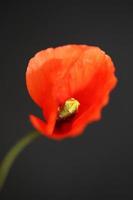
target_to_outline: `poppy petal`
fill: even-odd
[[[44,121],[33,115],[30,115],[30,120],[35,129],[37,129],[40,133],[44,134],[45,132],[47,135],[47,125]]]
[[[36,129],[41,133],[44,135],[47,135],[45,136],[50,137],[52,134],[54,128],[55,122],[55,120],[52,121],[52,120],[48,123],[45,122],[39,118],[33,115],[30,115],[30,120],[32,124],[35,128]]]
[[[50,94],[52,92],[54,92],[54,96],[60,97],[60,100],[63,101],[69,96],[69,91],[68,84],[66,84],[67,79],[65,79],[67,73],[70,66],[73,65],[85,49],[89,48],[88,46],[84,45],[67,45],[63,47],[58,47],[54,49],[52,48],[46,49],[48,50],[41,51],[34,56],[30,61],[26,72],[26,81],[28,90],[33,100],[42,108],[42,106],[47,99],[46,94],[48,90]],[[52,85],[52,91],[48,88],[51,87]],[[53,88],[55,85],[57,87]]]
[[[114,88],[117,82],[117,80],[114,74],[114,70],[115,70],[114,66],[109,56],[105,55],[104,54],[104,59],[99,60],[100,64],[95,71],[92,76],[90,81],[87,86],[87,87],[79,91],[74,97],[75,98],[80,102],[80,105],[78,113],[76,117],[68,123],[62,123],[62,125],[58,128],[54,130],[54,134],[57,135],[57,139],[59,138],[72,137],[77,135],[81,133],[86,126],[88,124],[101,118],[101,113],[102,109],[109,101],[109,95],[110,91]],[[96,69],[96,65],[95,64],[95,69]]]

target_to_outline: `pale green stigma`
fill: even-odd
[[[59,116],[58,114],[59,118],[60,119],[64,119],[71,116],[71,115],[75,114],[78,110],[78,108],[80,104],[76,99],[72,98],[71,98],[67,100],[66,100],[63,106],[62,106],[58,108],[59,110]]]

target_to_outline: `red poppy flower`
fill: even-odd
[[[34,127],[40,132],[50,138],[58,139],[62,139],[68,137],[73,137],[78,135],[82,133],[85,127],[89,124],[100,119],[101,117],[101,111],[104,106],[108,103],[109,99],[109,94],[111,90],[115,87],[117,80],[114,74],[115,68],[113,63],[108,55],[98,47],[83,45],[68,45],[55,48],[50,48],[41,51],[36,54],[29,62],[26,74],[27,87],[30,94],[35,103],[42,109],[44,120],[40,119],[34,115],[30,115],[30,120]]]

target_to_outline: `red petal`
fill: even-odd
[[[48,101],[47,100],[47,93],[53,93],[54,97],[60,101],[63,101],[70,96],[69,91],[69,85],[67,82],[66,75],[71,65],[73,65],[79,57],[83,51],[90,47],[83,45],[66,45],[66,46],[55,48],[56,49],[50,48],[46,50],[42,51],[41,51],[34,56],[29,62],[26,74],[26,81],[28,90],[33,100],[41,107],[43,107],[44,102]]]
[[[63,123],[58,127],[54,130],[54,134],[57,140],[58,139],[62,139],[66,137],[72,137],[76,136],[82,132],[86,125],[94,121],[100,120],[102,108],[108,103],[109,99],[109,95],[110,91],[114,88],[117,82],[117,80],[114,74],[114,66],[109,56],[105,55],[102,51],[101,57],[100,55],[91,68],[95,68],[90,71],[92,73],[88,73],[88,80],[89,80],[88,84],[85,88],[78,91],[73,97],[77,99],[80,103],[80,105],[78,113],[76,117],[75,117],[67,123]],[[82,65],[82,69],[86,67]],[[81,79],[84,80],[86,79]]]
[[[30,115],[30,120],[32,124],[38,131],[44,135],[48,136],[46,137],[51,137],[52,135],[56,120],[56,117],[52,116],[48,122],[49,123],[45,122],[37,117],[33,115]]]
[[[35,55],[35,57],[30,60],[27,70],[26,75],[26,81],[28,90],[32,98],[43,110],[44,116],[48,124],[52,123],[51,122],[51,116],[52,116],[54,112],[56,117],[57,115],[57,109],[60,103],[65,102],[63,101],[71,96],[68,81],[65,77],[68,72],[71,65],[77,60],[79,56],[85,49],[90,48],[84,45],[67,45],[67,46],[55,48],[55,49],[50,48],[46,50],[40,52]]]
[[[35,129],[37,129],[40,133],[44,134],[45,132],[47,135],[47,125],[44,121],[33,115],[30,115],[30,120]]]

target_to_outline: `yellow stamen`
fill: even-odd
[[[59,107],[59,119],[64,119],[76,113],[80,104],[76,99],[72,98],[71,98],[67,100],[66,100],[63,106]]]

